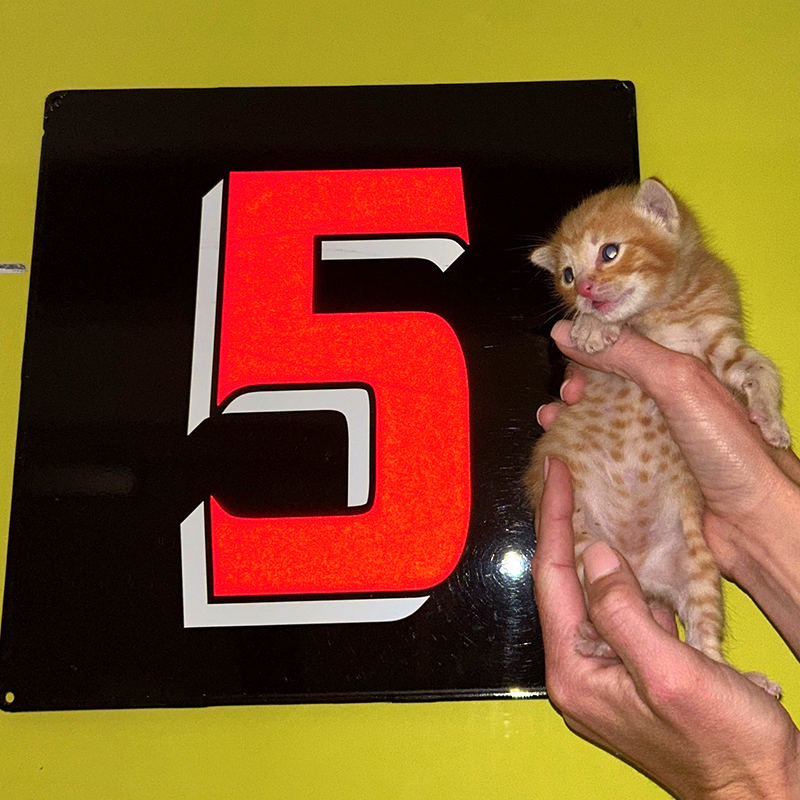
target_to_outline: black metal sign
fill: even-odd
[[[634,92],[630,83],[601,81],[569,83],[193,90],[58,92],[47,101],[0,654],[0,696],[10,710],[383,699],[402,700],[541,695],[543,664],[528,567],[534,536],[520,481],[537,429],[534,410],[555,392],[560,366],[546,335],[558,310],[544,283],[526,261],[526,252],[577,200],[610,184],[638,180]]]

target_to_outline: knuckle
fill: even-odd
[[[551,673],[549,670],[546,676],[545,685],[548,697],[555,707],[565,714],[573,714],[577,711],[576,706],[577,695],[572,689],[569,680],[559,673]]]
[[[680,683],[674,676],[668,675],[661,675],[657,678],[645,683],[648,699],[653,706],[660,709],[666,709],[673,705],[680,693]]]
[[[666,350],[659,354],[658,366],[655,370],[649,361],[640,365],[644,375],[645,387],[658,402],[668,397],[698,397],[706,394],[711,383],[716,382],[711,372],[701,360],[693,355]]]
[[[684,671],[679,668],[673,668],[668,671],[660,670],[657,674],[648,676],[644,679],[644,688],[646,692],[648,701],[652,708],[656,709],[665,714],[676,710],[684,705],[690,692],[695,688],[695,681],[687,676]]]
[[[672,382],[678,384],[679,388],[690,391],[699,384],[705,382],[711,374],[705,364],[696,356],[669,351],[665,358],[664,372]]]
[[[624,588],[617,583],[612,583],[603,587],[601,591],[590,593],[590,610],[593,621],[600,623],[601,627],[611,630],[617,629],[629,623],[629,599]]]

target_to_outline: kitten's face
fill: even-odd
[[[556,256],[557,267],[554,275],[557,289],[569,308],[580,314],[594,315],[610,322],[622,322],[632,317],[646,305],[650,287],[647,281],[643,279],[639,269],[639,259],[635,257],[637,247],[627,233],[621,230],[610,230],[606,231],[591,229],[576,237],[571,237],[561,243]]]
[[[536,249],[530,257],[533,262],[553,273],[556,287],[568,308],[576,313],[596,316],[610,323],[621,323],[650,308],[670,300],[670,276],[679,239],[679,214],[674,199],[662,184],[650,178],[639,187],[618,187],[593,196],[567,215],[549,244]]]

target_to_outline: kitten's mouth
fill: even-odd
[[[621,305],[624,300],[632,294],[633,289],[629,288],[617,296],[608,298],[602,298],[596,297],[591,299],[587,298],[592,310],[601,314],[605,315],[613,311]]]
[[[594,299],[584,298],[584,310],[587,311],[591,310],[600,314],[604,314],[610,312],[619,303],[619,298],[607,299]]]

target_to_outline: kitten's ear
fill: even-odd
[[[553,251],[551,245],[544,245],[533,250],[529,257],[530,261],[534,264],[552,273],[556,272],[556,263]]]
[[[655,178],[648,178],[641,185],[634,199],[634,209],[641,215],[672,232],[677,232],[680,219],[677,204],[673,196],[664,184]]]

